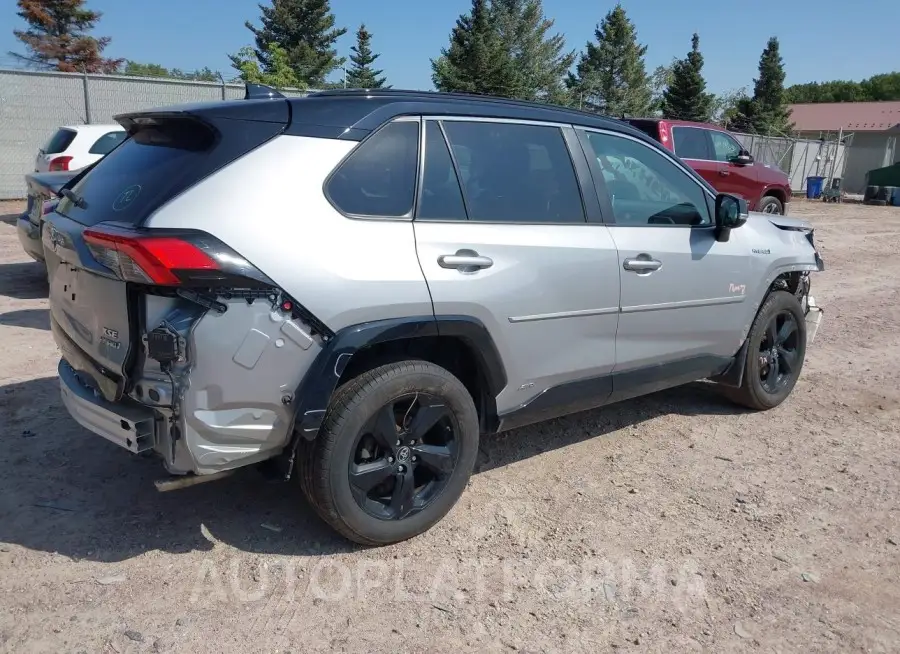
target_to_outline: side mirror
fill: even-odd
[[[721,193],[716,196],[715,205],[716,237],[717,241],[726,242],[729,240],[731,230],[736,229],[745,224],[749,216],[748,207],[747,202],[743,199],[733,195]]]
[[[754,159],[750,153],[747,150],[741,149],[736,157],[732,161],[737,165],[746,166],[754,163]]]

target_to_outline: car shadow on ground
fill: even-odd
[[[0,264],[0,295],[16,299],[42,299],[48,297],[49,291],[46,268],[43,263],[33,262]]]
[[[57,378],[51,377],[0,386],[0,536],[0,540],[34,550],[57,553],[77,559],[106,562],[122,561],[156,549],[175,554],[214,547],[206,535],[244,552],[308,556],[353,551],[359,548],[338,536],[313,513],[295,482],[268,482],[253,469],[243,470],[229,478],[162,494],[152,484],[165,474],[159,461],[152,457],[135,456],[78,426],[60,404]],[[700,383],[483,439],[476,474],[587,439],[606,436],[615,430],[666,414],[723,414],[738,411]]]
[[[12,225],[16,225],[19,217],[21,216],[21,212],[17,214],[4,214],[0,215],[0,223]]]
[[[41,330],[50,330],[49,310],[45,309],[25,309],[0,314],[0,325]]]

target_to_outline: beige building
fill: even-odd
[[[807,139],[829,138],[834,139],[842,130],[846,147],[842,187],[845,192],[859,194],[865,193],[865,174],[870,170],[890,165],[900,160],[900,101],[886,102],[858,102],[799,104],[791,105],[791,119],[798,136]]]

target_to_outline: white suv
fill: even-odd
[[[38,153],[35,162],[35,172],[47,172],[77,170],[92,164],[109,152],[127,136],[125,130],[118,124],[64,126],[58,129]]]

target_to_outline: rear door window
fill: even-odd
[[[458,165],[470,221],[528,223],[581,223],[586,221],[579,187],[568,149],[560,129],[551,126],[490,122],[444,121],[443,126]]]
[[[74,130],[61,128],[49,139],[43,149],[45,154],[56,154],[64,152],[73,142],[77,134]]]
[[[122,130],[120,131],[113,131],[106,134],[97,139],[89,150],[89,154],[102,155],[106,155],[127,137],[127,133]]]
[[[326,192],[331,201],[339,210],[348,215],[378,217],[404,217],[411,214],[414,202],[418,160],[419,122],[406,120],[390,123],[357,146],[331,176],[326,187]]]
[[[673,127],[673,136],[676,155],[683,159],[708,160],[713,160],[710,150],[709,141],[706,130],[700,128],[680,126]]]
[[[425,140],[424,171],[418,210],[416,220],[454,220],[465,221],[467,216],[459,181],[440,125],[435,121],[426,122]]]

